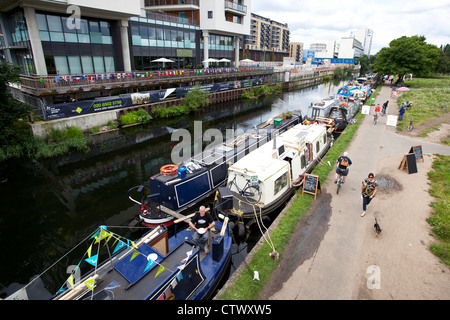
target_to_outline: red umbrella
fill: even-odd
[[[399,91],[405,92],[410,91],[410,89],[406,87],[401,87],[396,90]]]

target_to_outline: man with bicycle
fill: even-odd
[[[340,156],[337,160],[336,162],[337,164],[336,172],[335,185],[337,182],[340,174],[341,175],[343,176],[343,183],[345,183],[347,176],[349,171],[348,168],[352,163],[351,159],[348,156],[348,152],[344,152],[343,156]]]

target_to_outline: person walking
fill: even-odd
[[[390,101],[387,101],[383,104],[382,109],[382,114],[384,117],[387,113],[387,109],[389,102]]]
[[[207,253],[209,252],[208,248],[207,243],[209,239],[209,230],[215,226],[215,223],[211,216],[207,213],[205,207],[201,206],[189,223],[189,226],[195,231],[193,235],[193,242],[201,249],[202,249]]]
[[[374,177],[374,173],[369,173],[368,178],[364,179],[362,183],[361,193],[363,200],[363,212],[360,217],[364,217],[366,214],[367,207],[375,196],[377,192],[378,188],[378,184]]]

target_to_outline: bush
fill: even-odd
[[[138,111],[129,112],[125,114],[120,117],[120,121],[122,125],[129,125],[139,123],[146,123],[153,119],[151,115],[149,115],[147,111],[143,109],[139,109]]]

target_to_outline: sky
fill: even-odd
[[[304,49],[309,49],[311,43],[326,43],[329,39],[338,41],[343,37],[348,37],[352,29],[365,28],[373,30],[372,48],[370,54],[376,54],[382,47],[389,47],[390,41],[405,36],[424,35],[428,44],[433,44],[439,47],[446,44],[450,44],[450,0],[362,0],[251,0],[251,12],[281,23],[287,23],[290,30],[290,42],[304,42]]]

